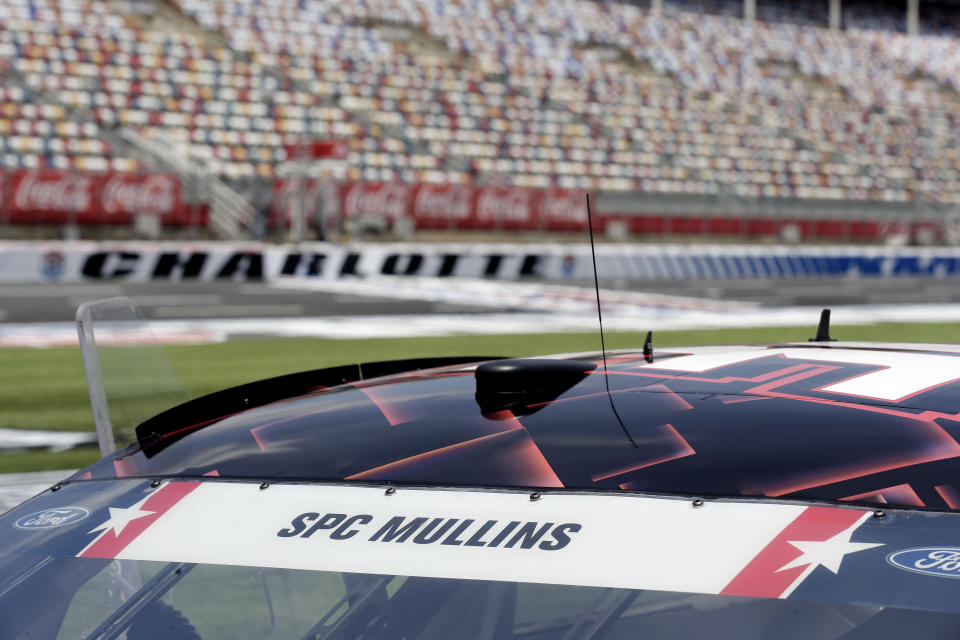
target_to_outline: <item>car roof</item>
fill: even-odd
[[[367,367],[375,378],[344,367],[307,372],[249,385],[189,402],[140,425],[136,444],[77,475],[74,479],[122,477],[197,477],[214,474],[226,478],[493,487],[561,488],[716,496],[738,496],[873,503],[945,510],[960,507],[960,450],[956,400],[960,385],[960,346],[829,342],[660,349],[651,359],[636,351],[572,354],[543,358],[472,363],[426,360]]]
[[[266,567],[685,591],[956,611],[954,581],[929,577],[955,577],[957,519],[959,506],[955,398],[960,350],[938,345],[853,344],[832,342],[704,347],[574,354],[524,359],[426,359],[344,366],[299,373],[232,388],[174,407],[137,427],[137,442],[8,513],[0,530],[0,542],[33,556],[231,564]],[[455,525],[465,537],[429,546],[424,538],[405,543],[421,527]],[[557,539],[491,555],[515,528],[523,536],[552,531]],[[351,524],[349,546],[328,531],[333,521]]]

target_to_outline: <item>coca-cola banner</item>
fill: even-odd
[[[445,228],[469,228],[474,222],[474,189],[468,186],[424,184],[416,187],[411,205],[411,214],[420,228],[432,229]]]
[[[130,224],[135,215],[158,215],[163,225],[186,225],[203,223],[194,210],[183,203],[180,179],[175,174],[157,173],[132,174],[126,173],[93,173],[71,172],[43,169],[0,173],[0,220],[14,224],[74,224],[114,225]]]
[[[322,212],[328,229],[342,219],[378,218],[389,225],[401,219],[412,221],[418,230],[461,229],[585,233],[587,229],[586,191],[555,188],[542,189],[488,185],[406,184],[363,182],[323,183],[307,178],[287,178],[275,181],[271,224],[285,226],[298,209],[292,205],[302,202],[306,225],[315,224],[316,212]],[[615,223],[623,232],[636,235],[784,236],[792,230],[801,238],[880,239],[897,233],[911,235],[924,234],[935,238],[944,236],[944,227],[929,223],[903,225],[902,231],[881,226],[877,220],[809,219],[777,218],[767,215],[751,217],[738,214],[691,215],[680,212],[672,214],[627,214],[593,210],[593,224],[598,233],[607,233]]]
[[[341,184],[342,213],[347,217],[368,216],[382,217],[393,220],[409,216],[411,211],[411,198],[414,186],[405,184],[381,183],[364,183],[360,182]]]
[[[162,218],[169,218],[175,215],[181,202],[181,183],[176,175],[159,173],[151,174],[124,174],[118,173],[109,176],[105,179],[100,197],[100,205],[104,213],[109,216],[121,214],[141,214],[156,215]]]
[[[471,185],[374,183],[368,182],[347,182],[336,185],[336,203],[325,203],[322,209],[327,216],[343,216],[347,218],[374,217],[389,221],[412,218],[418,229],[456,229],[581,231],[586,229],[585,192],[573,190]],[[275,181],[272,219],[275,223],[290,220],[298,192],[307,204],[305,208],[306,222],[311,224],[317,198],[323,196],[316,180],[288,178]],[[330,201],[334,196],[329,192],[325,198]]]
[[[423,184],[413,186],[378,183],[351,183],[341,185],[342,211],[346,217],[379,214],[391,219],[407,216],[415,220],[418,228],[429,229],[458,228],[462,229],[549,230],[585,230],[587,220],[584,192],[570,190],[491,186]]]
[[[10,221],[30,223],[30,216],[39,217],[43,222],[63,221],[79,221],[94,214],[99,192],[99,176],[95,174],[71,173],[52,170],[14,171],[12,178],[7,209],[10,213]]]
[[[544,190],[537,202],[537,214],[540,220],[544,221],[546,229],[553,230],[580,231],[587,228],[586,192],[578,190],[564,189]]]

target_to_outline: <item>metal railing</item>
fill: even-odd
[[[209,227],[219,238],[233,240],[246,238],[254,220],[254,207],[243,197],[232,189],[207,168],[170,143],[148,138],[131,129],[124,129],[119,133],[124,139],[142,152],[152,156],[183,177],[188,189],[192,190],[199,199],[209,205]]]

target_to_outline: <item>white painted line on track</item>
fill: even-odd
[[[236,290],[238,294],[245,295],[289,295],[289,291],[282,288],[279,288],[267,283],[256,284],[248,283],[238,285]]]
[[[120,285],[57,285],[49,284],[35,285],[8,285],[0,286],[0,297],[29,298],[85,297],[91,297],[104,298],[122,295],[123,289]]]
[[[174,306],[178,305],[182,306],[193,305],[199,306],[208,305],[221,305],[223,301],[223,296],[218,294],[159,294],[155,295],[136,295],[132,297],[139,307]],[[68,300],[68,305],[76,307],[90,299],[88,298],[73,296]]]
[[[154,310],[155,316],[168,318],[175,317],[205,316],[224,317],[269,316],[300,316],[303,312],[303,306],[298,304],[275,305],[267,304],[258,304],[256,305],[246,305],[172,306],[159,307]]]
[[[36,348],[57,347],[78,347],[78,338],[75,323],[34,323],[30,324],[0,323],[0,347],[32,347]],[[205,344],[225,341],[229,336],[221,330],[195,326],[199,323],[179,321],[172,325],[162,322],[150,322],[150,330],[156,342],[162,344]]]
[[[66,432],[35,430],[0,428],[0,450],[10,449],[44,448],[53,451],[61,451],[70,449],[79,445],[88,444],[96,444],[97,438],[95,432]]]
[[[382,306],[385,304],[383,298],[371,298],[357,294],[338,293],[332,295],[331,300],[333,304],[368,305],[375,306]]]
[[[595,309],[591,312],[571,313],[547,312],[399,314],[308,317],[290,317],[167,319],[151,321],[150,328],[158,342],[165,344],[211,342],[243,337],[306,337],[340,339],[422,337],[458,335],[525,334],[560,332],[597,332]],[[800,307],[715,310],[678,309],[667,307],[654,307],[631,314],[604,314],[604,325],[609,331],[631,331],[793,326],[815,326],[820,307]],[[853,305],[833,308],[833,325],[859,325],[883,322],[960,322],[960,303],[915,305]],[[0,346],[75,346],[77,342],[75,325],[67,323],[23,324],[0,323]]]
[[[595,292],[592,288],[529,282],[508,282],[477,279],[378,277],[374,278],[331,280],[289,277],[276,285],[243,285],[251,293],[273,292],[309,296],[317,292],[389,308],[391,299],[429,301],[437,310],[430,314],[360,314],[303,318],[304,304],[214,304],[221,294],[146,295],[144,303],[187,302],[192,304],[154,307],[150,327],[157,341],[163,344],[213,342],[238,337],[390,338],[453,335],[597,331]],[[724,301],[645,292],[602,290],[604,324],[608,329],[632,331],[745,327],[814,326],[820,310],[817,306],[766,308],[753,303]],[[834,324],[867,324],[879,322],[960,322],[960,303],[938,304],[866,304],[833,307]],[[0,346],[72,346],[78,343],[73,323],[13,324],[0,322]],[[457,306],[486,307],[486,312],[439,312],[443,309]]]
[[[596,293],[593,288],[543,283],[512,282],[462,278],[418,278],[372,277],[360,279],[327,280],[314,278],[283,278],[274,284],[277,290],[315,292],[394,299],[413,300],[488,307],[499,311],[510,310],[596,313]],[[754,303],[724,301],[639,291],[600,290],[605,315],[621,313],[632,316],[645,309],[662,308],[709,310],[755,309],[759,306]]]

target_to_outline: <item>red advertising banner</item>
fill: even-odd
[[[10,200],[10,192],[12,179],[10,173],[4,171],[0,171],[0,219],[8,208],[8,204]]]
[[[475,226],[474,205],[474,189],[468,186],[454,185],[421,184],[415,187],[410,211],[410,215],[415,219],[418,228],[425,229],[469,228]]]
[[[13,172],[10,188],[8,204],[12,222],[16,222],[20,219],[29,219],[31,215],[39,216],[45,221],[60,220],[64,222],[81,220],[94,214],[97,204],[97,197],[99,190],[99,176],[94,174],[71,173],[52,170],[35,170]]]
[[[568,189],[550,189],[542,192],[538,202],[538,216],[546,229],[554,231],[579,231],[586,230],[588,221],[585,191]]]
[[[550,189],[534,189],[518,187],[433,184],[410,184],[362,182],[347,182],[336,185],[336,206],[324,206],[329,215],[340,215],[350,218],[369,216],[392,220],[407,218],[414,220],[418,229],[455,229],[580,231],[586,229],[585,191]],[[297,193],[304,198],[307,225],[311,223],[316,200],[324,196],[317,181],[310,179],[279,179],[274,184],[273,221],[289,220],[295,210]]]
[[[386,221],[409,220],[420,230],[460,229],[553,232],[584,232],[587,227],[585,191],[553,188],[543,189],[488,185],[411,184],[368,182],[329,182],[303,178],[285,178],[274,181],[269,226],[287,227],[302,206],[307,227],[313,228],[322,215],[328,228],[342,218],[379,218]],[[45,224],[130,225],[137,215],[157,216],[163,226],[206,226],[208,205],[184,203],[181,178],[170,173],[90,173],[42,169],[0,171],[0,224],[37,225]],[[946,237],[945,225],[934,222],[894,222],[866,219],[796,219],[734,215],[627,214],[593,212],[595,229],[602,234],[613,222],[632,235],[660,235],[823,238],[872,240],[901,236],[928,243]]]
[[[197,207],[190,207],[183,202],[181,181],[176,175],[163,173],[85,173],[43,169],[0,172],[0,219],[10,224],[50,224],[119,225],[130,224],[135,215],[156,215],[164,225],[193,225],[205,223],[205,214]]]
[[[373,183],[357,182],[342,184],[340,189],[341,209],[344,216],[348,218],[363,216],[374,216],[394,220],[411,216],[411,198],[414,187],[410,185],[397,183]]]
[[[307,224],[313,224],[315,211],[323,210],[331,218],[379,217],[385,220],[412,219],[417,229],[426,230],[460,229],[559,232],[582,232],[587,229],[586,192],[581,190],[552,188],[545,189],[484,185],[404,184],[369,182],[342,182],[325,191],[315,179],[280,179],[274,183],[273,224],[288,223],[295,209],[297,193],[303,193]],[[594,228],[602,234],[610,223],[622,225],[625,231],[635,235],[685,235],[763,237],[782,235],[782,227],[793,225],[801,238],[879,239],[892,234],[873,220],[798,220],[744,217],[740,215],[622,214],[593,211]],[[942,228],[923,229],[929,236],[943,236]],[[904,233],[914,233],[913,226],[907,225]]]
[[[502,187],[487,186],[476,189],[474,211],[477,228],[488,229],[526,230],[536,229],[540,227],[536,214],[535,205],[536,191],[517,187]]]
[[[418,185],[410,206],[410,215],[416,220],[418,228],[444,228],[526,230],[581,231],[586,229],[587,221],[585,192],[576,190],[548,189],[534,189],[517,187],[448,185]]]
[[[181,183],[177,176],[170,174],[128,174],[116,173],[105,178],[101,192],[99,204],[103,212],[108,216],[120,214],[144,214],[155,215],[167,219],[175,216],[181,204]]]

